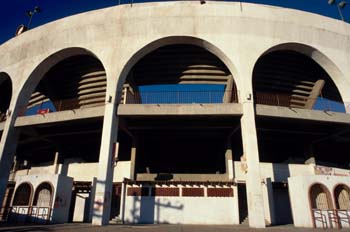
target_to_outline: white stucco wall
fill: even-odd
[[[329,176],[321,175],[316,175],[312,176],[300,176],[292,177],[288,178],[289,192],[292,210],[294,225],[298,227],[313,227],[312,217],[309,199],[309,189],[312,185],[316,183],[320,183],[326,186],[331,194],[333,200],[332,204],[335,205],[334,194],[334,188],[339,184],[344,184],[350,187],[350,177]],[[330,223],[327,213],[323,212],[324,215],[327,220],[328,227],[330,227]],[[317,223],[317,227],[321,227],[321,223]],[[336,226],[333,222],[333,227],[337,227]]]
[[[260,193],[260,186],[256,184],[258,178],[272,177],[276,181],[284,181],[288,176],[285,168],[264,167],[259,169],[253,102],[247,103],[247,98],[252,92],[252,75],[255,64],[259,57],[270,49],[289,49],[304,53],[321,65],[332,78],[340,91],[344,102],[350,102],[350,42],[350,26],[340,21],[317,15],[295,10],[247,3],[209,1],[205,4],[193,1],[139,4],[118,6],[85,13],[62,19],[28,31],[0,46],[0,71],[8,74],[15,85],[10,105],[11,115],[4,124],[0,147],[0,160],[12,162],[15,146],[14,126],[19,108],[23,107],[42,76],[56,63],[72,55],[85,54],[95,55],[102,63],[105,68],[107,76],[107,88],[106,97],[112,96],[113,101],[105,106],[104,124],[99,167],[107,168],[105,170],[90,166],[77,168],[73,164],[70,174],[80,180],[92,180],[92,176],[99,176],[99,181],[103,182],[109,175],[111,144],[115,141],[117,130],[110,130],[116,125],[115,108],[114,104],[118,81],[123,81],[132,65],[145,54],[163,45],[182,43],[194,44],[209,50],[225,63],[234,77],[239,93],[239,102],[244,102],[242,127],[244,148],[250,170],[247,180],[245,173],[236,171],[236,180],[247,181],[249,201],[252,223],[255,215],[261,219],[255,226],[262,227],[261,218],[262,207]],[[0,169],[0,186],[3,190],[8,180],[7,176],[10,165],[3,165]],[[291,176],[310,172],[303,166],[288,169]],[[121,180],[131,168],[121,167],[121,171],[114,172],[117,180]],[[106,190],[99,187],[98,193],[105,194]]]
[[[310,164],[306,165],[302,164],[292,164],[270,163],[266,163],[260,162],[260,175],[262,180],[270,177],[272,182],[286,182],[288,177],[295,176],[311,175],[314,174],[314,165]],[[235,161],[234,164],[235,179],[238,181],[245,181],[246,179],[246,174],[244,170],[242,168],[241,162]]]
[[[205,196],[201,197],[187,197],[181,196],[177,197],[149,196],[125,196],[124,221],[127,223],[147,223],[154,224],[152,223],[186,224],[229,224],[227,225],[239,224],[239,209],[238,202],[237,187],[233,187],[234,195],[233,197],[209,197]]]
[[[64,223],[68,221],[69,210],[72,190],[73,180],[69,177],[59,175],[42,174],[38,175],[33,175],[17,176],[15,180],[16,180],[15,191],[20,184],[25,183],[29,183],[32,185],[33,189],[30,206],[32,206],[34,199],[35,192],[38,186],[42,183],[46,182],[52,185],[53,189],[52,198],[52,204],[50,207],[52,208],[51,217],[51,221],[57,223]]]

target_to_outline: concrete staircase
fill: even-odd
[[[109,224],[114,224],[112,225],[119,224],[123,224],[123,223],[120,217],[118,216],[117,216],[113,218],[109,221]]]
[[[244,225],[249,226],[249,220],[248,216],[246,217],[245,217],[241,223],[241,225]]]

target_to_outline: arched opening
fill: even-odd
[[[317,50],[306,45],[298,44],[288,44],[273,47],[265,53],[257,60],[253,73],[253,88],[256,107],[266,111],[262,116],[257,113],[256,120],[260,158],[262,162],[293,164],[307,164],[311,163],[342,168],[349,168],[349,163],[346,156],[350,149],[347,145],[350,139],[349,134],[349,128],[342,122],[321,120],[313,120],[313,116],[309,117],[304,115],[312,115],[317,110],[342,112],[346,113],[339,85],[340,76],[332,77],[325,71],[328,65],[318,63],[314,57],[315,53],[322,55]],[[277,117],[269,117],[268,111],[282,113]],[[328,118],[327,114],[322,114],[323,119]],[[322,60],[328,60],[324,55]],[[270,105],[272,108],[260,105]],[[335,80],[339,81],[336,87]],[[299,111],[296,109],[304,109]],[[294,117],[297,115],[302,117]],[[278,108],[272,106],[279,106]]]
[[[59,62],[51,68],[49,70],[42,78],[32,94],[28,103],[25,115],[39,114],[60,111],[85,108],[104,105],[106,92],[106,76],[104,68],[101,62],[96,58],[91,55],[75,55]]]
[[[35,192],[34,200],[33,202],[33,206],[42,207],[51,207],[52,205],[52,199],[53,191],[50,183],[44,182],[38,186]]]
[[[26,183],[21,183],[17,188],[15,192],[14,198],[12,204],[12,206],[30,206],[31,202],[32,191],[32,187],[30,184]]]
[[[336,209],[350,211],[350,194],[349,187],[348,187],[345,185],[338,185],[334,190],[334,195],[335,199]]]
[[[340,112],[345,112],[344,105],[340,94],[332,79],[322,67],[311,58],[299,52],[291,50],[276,50],[268,53],[260,57],[256,63],[253,74],[253,84],[255,103],[260,104],[281,106],[295,108],[318,110],[326,110]]]
[[[128,75],[123,87],[120,103],[123,104],[181,104],[204,103],[226,103],[237,102],[237,90],[235,82],[230,72],[223,62],[210,52],[202,47],[190,44],[178,44],[174,45],[168,45],[158,48],[146,55],[134,65]]]
[[[40,172],[40,168],[50,165],[55,167],[55,174],[67,174],[69,165],[73,163],[97,163],[99,158],[106,89],[106,76],[104,66],[94,53],[82,48],[66,48],[47,57],[31,73],[19,95],[16,105],[16,111],[21,115],[43,114],[60,111],[62,112],[47,117],[23,117],[27,124],[20,126],[20,131],[16,154],[17,161],[15,169],[27,169],[29,174]],[[86,108],[94,109],[86,113]],[[57,167],[62,163],[61,170]],[[47,119],[46,123],[41,123]],[[31,121],[34,118],[38,120]]]
[[[5,121],[7,117],[6,113],[9,107],[12,95],[12,83],[10,78],[6,73],[0,72],[0,122]]]
[[[328,226],[329,225],[333,223],[330,212],[333,213],[334,206],[333,208],[333,206],[331,193],[329,191],[326,186],[322,185],[324,184],[315,183],[310,187],[309,192],[309,198],[310,208],[312,215],[313,224],[315,228],[320,227],[327,228]],[[331,225],[332,229],[333,225]]]
[[[316,184],[312,185],[309,191],[309,196],[311,209],[314,210],[314,209],[321,210],[329,210],[333,209],[332,200],[331,194],[330,193],[326,186],[325,186],[321,184]]]
[[[162,116],[141,116],[137,118],[129,116],[120,116],[120,128],[118,136],[119,148],[118,160],[131,160],[132,174],[132,179],[156,181],[161,180],[214,180],[227,177],[229,161],[233,159],[232,154],[236,155],[237,161],[242,154],[242,143],[240,133],[240,115],[234,116],[212,116],[204,117],[198,116],[195,111],[191,116],[178,115],[166,117]],[[202,107],[215,103],[238,103],[236,82],[233,75],[227,65],[227,60],[223,59],[224,55],[214,46],[200,39],[189,37],[176,37],[157,40],[145,46],[132,57],[123,70],[121,80],[125,83],[118,83],[122,91],[120,104],[156,104],[160,106],[164,104],[190,104],[203,103]]]

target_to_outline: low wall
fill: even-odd
[[[331,221],[330,217],[336,216],[332,209],[329,211],[323,210],[316,212],[311,209],[309,194],[309,190],[313,184],[321,184],[325,186],[328,190],[331,196],[332,200],[332,205],[335,206],[335,201],[334,190],[336,186],[340,184],[344,184],[350,187],[350,177],[335,176],[319,175],[314,175],[310,176],[300,176],[292,177],[288,178],[289,192],[292,210],[294,225],[298,227],[310,227],[310,228],[314,226],[319,227],[335,228],[339,225],[333,220]],[[313,218],[313,214],[318,218],[323,218],[325,222],[323,226],[321,220],[317,220],[314,222]],[[349,224],[345,222],[342,222],[342,226],[349,227]]]
[[[237,191],[237,187],[232,186],[228,187],[210,187],[206,186],[194,187],[186,187],[182,186],[168,187],[170,186],[144,188],[129,186],[126,191],[125,202],[122,212],[123,218],[125,223],[146,223],[150,224],[157,223],[182,224],[239,224],[239,212]]]

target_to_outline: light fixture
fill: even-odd
[[[337,8],[342,21],[346,22],[345,21],[344,16],[343,17],[342,8],[343,10],[348,2],[346,1],[342,1],[337,4],[336,3],[336,0],[328,0],[328,4],[331,5],[333,5],[336,4]]]
[[[342,1],[337,5],[342,9],[346,6],[347,2],[346,1]]]
[[[207,2],[204,0],[200,0],[200,4],[205,4]]]
[[[27,25],[28,30],[29,28],[32,20],[32,16],[33,18],[34,14],[39,13],[42,11],[40,7],[36,6],[35,6],[33,10],[34,11],[29,11],[31,10],[26,11],[26,16],[30,17],[29,18],[28,24]]]

